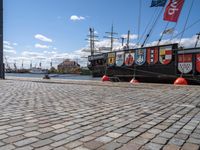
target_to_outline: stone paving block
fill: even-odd
[[[51,140],[58,141],[65,138],[69,137],[71,135],[69,135],[65,133],[61,133],[63,134],[58,134],[50,138],[53,139]]]
[[[108,133],[106,135],[112,138],[117,138],[121,136],[123,134],[112,132]]]
[[[0,140],[4,139],[8,137],[6,134],[1,134],[0,136]]]
[[[33,150],[33,147],[29,146],[24,146],[26,147],[21,147],[14,150]]]
[[[179,133],[177,134],[173,137],[180,139],[186,140],[189,136],[190,135],[184,134]]]
[[[19,146],[24,146],[35,142],[39,140],[36,138],[26,138],[26,139],[15,142],[14,145]]]
[[[181,150],[199,150],[200,146],[198,144],[186,143],[185,143],[182,148]]]
[[[179,147],[178,146],[169,144],[170,145],[165,145],[163,148],[163,150],[179,150],[181,148]]]
[[[140,132],[132,131],[130,133],[129,131],[126,135],[126,136],[133,137],[133,138],[136,137],[141,134]]]
[[[11,144],[7,145],[0,147],[0,150],[11,150],[15,149],[15,146]]]
[[[50,138],[56,135],[55,133],[51,132],[46,132],[48,133],[43,133],[37,136],[37,138],[41,139],[45,139]]]
[[[87,148],[80,146],[82,147],[78,147],[72,150],[91,150]]]
[[[20,130],[16,130],[18,131],[8,132],[7,135],[12,136],[14,136],[24,133],[24,131]]]
[[[140,145],[133,143],[129,143],[127,144],[122,147],[116,150],[139,150],[141,146],[142,145]]]
[[[149,133],[150,132],[146,132],[140,135],[140,137],[147,139],[151,139],[155,137],[155,134]]]
[[[187,141],[188,143],[199,144],[200,144],[200,139],[193,138],[189,138]]]
[[[34,150],[52,150],[53,148],[49,146],[45,146],[38,148],[34,148]]]
[[[67,148],[62,146],[60,147],[54,148],[54,150],[67,150]]]
[[[185,140],[180,139],[176,138],[171,138],[173,139],[169,139],[171,140],[167,143],[174,145],[180,146],[181,147],[185,141]]]
[[[117,139],[115,140],[119,143],[125,144],[129,142],[132,138],[127,136],[122,136]]]
[[[86,136],[82,138],[81,137],[80,141],[85,142],[86,142],[90,141],[96,138],[92,136]]]
[[[71,149],[79,146],[83,144],[83,142],[79,141],[73,141],[75,142],[71,142],[65,145],[65,147],[70,148]]]
[[[47,139],[43,140],[39,140],[39,141],[32,144],[32,146],[36,148],[44,146],[49,145],[53,142],[53,140]]]
[[[113,140],[113,138],[106,136],[100,136],[102,137],[98,137],[98,138],[94,140],[96,141],[104,143],[107,143]]]
[[[89,149],[94,150],[95,150],[102,146],[104,143],[103,143],[99,141],[93,141],[95,140],[91,141],[90,141],[83,144],[83,146]]]
[[[112,142],[110,143],[109,143],[101,147],[100,149],[105,150],[114,150],[122,146],[122,144],[120,143]]]
[[[163,146],[164,145],[153,143],[149,143],[145,145],[144,148],[144,149],[149,150],[160,150]]]
[[[8,143],[13,143],[17,141],[21,140],[25,138],[23,135],[19,135],[15,136],[12,136],[2,140],[3,142]]]
[[[122,127],[124,128],[119,128],[119,129],[112,131],[120,134],[124,134],[132,130],[129,128]]]
[[[162,144],[163,145],[167,143],[168,139],[161,137],[157,136],[159,137],[157,137],[153,139],[152,140],[153,143]]]
[[[31,131],[33,132],[28,132],[23,135],[26,137],[32,137],[40,135],[42,133],[35,131]]]
[[[174,134],[166,132],[163,132],[158,135],[165,138],[169,138],[168,139],[174,136]]]

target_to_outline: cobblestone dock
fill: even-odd
[[[199,86],[194,86],[176,87],[172,85],[146,84],[131,85],[128,83],[104,83],[96,81],[89,81],[35,80],[30,79],[18,80],[12,80],[0,80],[0,150],[30,150],[34,149],[41,150],[48,150],[52,149],[59,150],[130,150],[157,150],[161,149],[168,150],[200,150],[200,90]]]

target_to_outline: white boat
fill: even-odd
[[[30,72],[30,73],[37,74],[47,74],[48,72],[48,70],[47,69],[37,68],[35,67],[31,69]]]

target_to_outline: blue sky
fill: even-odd
[[[99,37],[100,42],[97,45],[103,46],[110,43],[103,38],[106,31],[110,31],[111,25],[112,23],[114,26],[114,30],[118,33],[117,37],[127,33],[128,29],[130,29],[132,34],[137,36],[138,30],[138,12],[139,0],[4,0],[4,47],[5,55],[10,64],[17,61],[18,67],[23,60],[26,67],[28,67],[31,61],[36,65],[42,60],[43,67],[48,67],[52,59],[55,66],[65,58],[77,59],[85,65],[86,59],[80,57],[89,55],[85,53],[81,53],[82,49],[87,48],[88,43],[85,41],[89,27],[94,27]],[[151,0],[142,0],[142,9],[140,33],[143,33],[146,26],[151,19],[155,11],[159,11],[161,8],[149,8]],[[180,32],[183,28],[190,5],[192,0],[186,0],[176,28],[176,32]],[[163,13],[156,26],[152,35],[148,42],[152,42],[158,39],[160,34],[164,28],[166,22],[162,20]],[[200,0],[195,0],[194,5],[188,22],[188,26],[200,18],[199,10],[200,8]],[[184,38],[192,38],[196,33],[200,31],[199,27],[200,23],[198,23],[189,30],[185,31]],[[173,27],[176,23],[170,23],[168,27]],[[132,39],[131,42],[136,43],[138,39]],[[163,39],[167,39],[170,37],[166,37]],[[119,45],[119,41],[115,41]]]

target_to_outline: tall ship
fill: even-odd
[[[172,40],[166,44],[162,44],[162,39],[165,34],[174,34],[174,28],[168,28],[169,22],[173,22],[177,23],[182,8],[184,4],[184,0],[153,0],[150,7],[162,7],[163,11],[165,7],[164,20],[167,21],[166,26],[159,39],[156,44],[152,46],[148,46],[147,41],[150,36],[153,29],[160,16],[161,13],[158,15],[152,27],[149,31],[144,39],[143,43],[134,47],[129,47],[129,36],[130,32],[128,32],[128,37],[126,46],[119,50],[114,50],[112,46],[114,37],[113,26],[111,29],[110,35],[111,43],[111,47],[109,52],[101,53],[96,54],[94,50],[94,40],[95,42],[94,29],[90,29],[90,43],[91,55],[88,56],[88,68],[91,70],[93,77],[102,77],[104,74],[114,79],[118,79],[120,81],[128,81],[134,78],[140,81],[155,82],[159,82],[172,83],[179,77],[184,77],[190,83],[200,84],[200,47],[198,47],[198,43],[200,36],[200,32],[196,36],[196,42],[193,47],[187,48],[183,47],[180,43],[185,31],[189,28],[187,25],[191,10],[194,4],[194,0],[191,1],[190,9],[186,17],[184,28],[182,32],[178,34],[181,35],[180,42],[176,43],[171,42]]]

